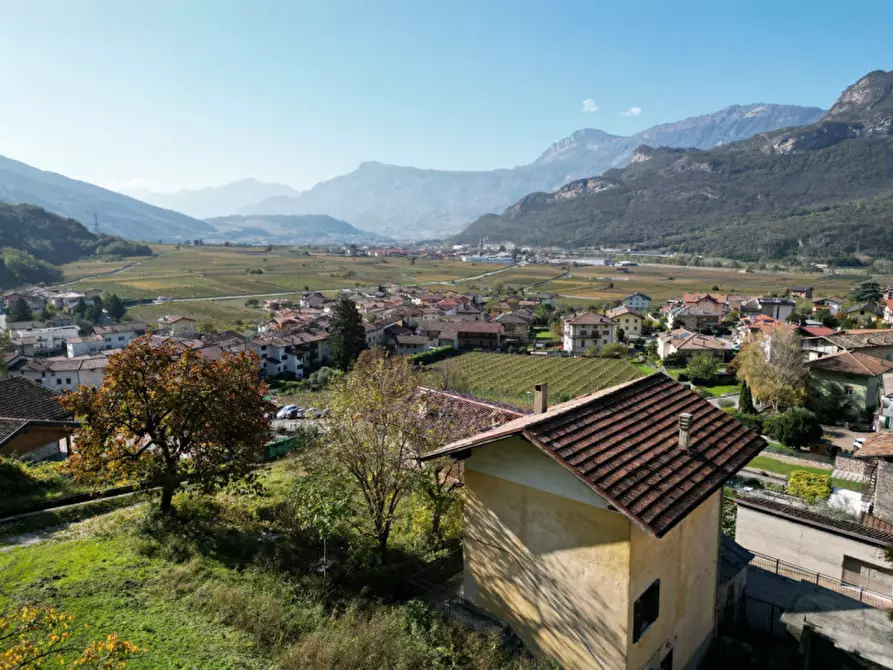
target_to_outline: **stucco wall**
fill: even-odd
[[[539,459],[524,457],[536,449],[521,441],[511,444],[491,445],[475,451],[465,464],[465,565],[464,596],[505,620],[530,647],[541,650],[567,668],[626,668],[629,608],[629,548],[630,522],[620,514],[603,509],[594,493],[589,502],[580,502],[575,478],[563,471],[566,490],[561,496],[475,470],[488,465],[476,455],[499,447],[532,464]],[[514,468],[514,479],[523,479],[525,467]],[[548,481],[548,465],[560,466],[551,461],[543,466]]]
[[[634,603],[655,579],[660,579],[660,605],[658,618],[634,645],[630,634],[627,668],[643,668],[650,660],[660,660],[656,657],[668,643],[674,644],[674,667],[685,668],[697,663],[712,639],[715,611],[721,501],[721,492],[717,492],[663,537],[658,539],[633,526],[631,536],[631,570],[630,574],[628,624],[632,631]]]
[[[736,541],[747,549],[773,557],[815,572],[839,579],[843,576],[842,568],[844,555],[877,565],[886,565],[880,549],[872,545],[774,516],[739,505],[737,514]]]

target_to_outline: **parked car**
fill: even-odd
[[[865,438],[859,438],[855,439],[852,446],[854,452],[859,450],[863,445],[865,441]]]
[[[298,409],[296,405],[288,405],[283,407],[277,412],[276,417],[278,419],[285,419],[289,418],[287,415],[292,412],[296,413],[297,409]]]

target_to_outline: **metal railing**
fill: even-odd
[[[777,558],[750,551],[755,554],[749,565],[795,581],[803,581],[835,592],[858,601],[874,608],[886,610],[893,610],[893,595],[883,594],[864,587],[851,584],[842,580],[800,567]]]

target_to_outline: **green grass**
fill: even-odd
[[[90,487],[76,482],[64,472],[64,463],[56,462],[46,462],[35,464],[29,464],[13,459],[0,458],[0,479],[3,485],[4,493],[0,498],[0,512],[9,513],[36,503],[53,500],[89,491]]]
[[[642,376],[638,369],[625,360],[613,359],[549,357],[472,352],[437,363],[432,368],[447,366],[457,373],[462,385],[457,390],[468,392],[482,398],[508,403],[523,408],[532,408],[532,393],[535,383],[548,382],[550,399],[553,404],[587,393],[610,387]]]
[[[420,603],[406,603],[394,597],[395,587],[420,569],[420,554],[410,554],[412,522],[419,522],[418,509],[408,504],[394,534],[394,567],[382,568],[364,561],[362,552],[347,557],[342,539],[329,541],[329,555],[338,560],[325,579],[311,566],[323,549],[297,520],[293,502],[295,479],[306,472],[298,457],[280,460],[258,473],[264,490],[259,496],[230,490],[211,497],[184,493],[175,498],[177,517],[165,522],[147,506],[122,510],[73,526],[52,540],[0,553],[0,611],[23,604],[54,606],[77,617],[76,624],[89,624],[88,636],[94,640],[114,632],[145,650],[127,668],[233,668],[299,670],[318,668],[413,668],[442,667],[520,670],[537,667],[534,659],[502,649],[498,640],[442,620]]]
[[[700,389],[708,393],[712,397],[719,397],[721,396],[740,393],[741,387],[737,384],[733,384],[729,385],[701,386]]]
[[[177,314],[195,319],[198,325],[209,323],[219,330],[233,330],[240,332],[250,329],[252,325],[264,322],[268,319],[268,312],[260,308],[245,308],[245,298],[232,300],[210,300],[160,304],[140,305],[128,309],[128,319],[144,321],[151,325],[159,318],[168,314]]]
[[[805,471],[818,474],[829,474],[833,471],[829,468],[813,467],[795,464],[765,456],[759,455],[753,459],[748,463],[748,467],[788,477],[793,471]],[[832,486],[838,488],[846,489],[856,491],[861,491],[861,483],[837,478],[832,478]]]

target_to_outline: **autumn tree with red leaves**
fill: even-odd
[[[135,481],[147,487],[161,487],[160,511],[167,516],[173,512],[172,498],[183,478],[209,492],[230,482],[250,476],[251,468],[261,455],[268,436],[269,422],[267,415],[274,407],[263,399],[268,389],[259,379],[259,361],[253,353],[224,353],[215,361],[173,341],[155,342],[146,337],[134,341],[122,352],[111,356],[101,388],[83,386],[61,398],[61,403],[82,423],[75,435],[75,449],[69,464],[75,474],[86,481]]]

